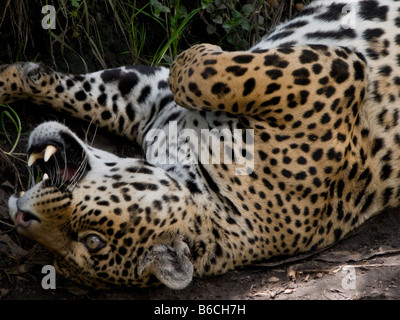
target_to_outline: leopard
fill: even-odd
[[[317,251],[336,243],[374,216],[400,205],[400,2],[392,0],[329,1],[317,0],[307,5],[298,15],[280,24],[247,51],[226,51],[212,44],[197,44],[179,54],[169,68],[161,66],[125,66],[83,74],[70,74],[55,71],[45,64],[33,62],[20,62],[0,66],[0,103],[25,99],[87,121],[116,135],[126,138],[140,146],[144,157],[121,157],[91,145],[62,123],[55,121],[43,122],[31,132],[27,146],[29,167],[42,173],[42,179],[9,198],[9,214],[18,233],[42,245],[53,254],[57,272],[82,285],[97,289],[117,287],[146,287],[159,284],[172,289],[188,288],[193,278],[213,276],[273,258]]]

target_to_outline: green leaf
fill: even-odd
[[[242,8],[242,12],[246,17],[250,15],[250,14],[254,12],[254,8],[252,4],[245,4]]]
[[[75,7],[73,8],[78,9],[80,6],[80,1],[82,0],[70,0],[72,7]]]
[[[181,4],[178,8],[176,16],[176,19],[185,18],[188,14],[186,7],[182,5]]]
[[[210,4],[205,7],[205,8],[207,12],[211,14],[214,13],[215,9],[214,5],[212,4]]]
[[[241,13],[238,11],[234,9],[232,9],[232,15],[234,19],[242,19],[243,17],[242,13]]]
[[[244,39],[239,39],[236,44],[236,49],[239,50],[245,50],[249,47],[249,43]]]
[[[150,4],[154,10],[154,13],[156,17],[159,17],[160,15],[160,13],[169,13],[171,12],[169,8],[165,6],[157,0],[150,0]]]
[[[251,26],[248,20],[243,19],[241,22],[241,26],[244,30],[249,31],[251,30]]]
[[[215,6],[219,8],[219,9],[223,9],[226,8],[225,2],[227,1],[225,0],[215,0]]]
[[[204,11],[205,8],[209,13],[208,9],[209,7],[213,7],[212,2],[214,1],[212,0],[202,0],[201,3],[201,7]]]
[[[233,26],[232,21],[228,21],[230,20],[226,21],[222,24],[222,26],[226,31],[227,29],[228,34],[233,28],[234,30],[234,24]]]
[[[227,39],[227,41],[231,44],[236,45],[237,39],[235,34],[228,34]]]
[[[223,19],[222,16],[218,15],[216,16],[214,16],[216,17],[212,19],[213,22],[217,24],[221,24],[223,23]]]

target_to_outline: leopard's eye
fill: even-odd
[[[101,237],[96,234],[89,234],[82,241],[86,247],[91,253],[96,252],[103,248],[104,247],[106,243],[105,242]]]

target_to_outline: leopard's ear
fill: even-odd
[[[188,257],[189,251],[187,244],[180,240],[178,245],[176,242],[172,245],[160,244],[156,245],[149,249],[144,258],[139,264],[138,269],[139,274],[148,273],[152,274],[162,283],[172,289],[182,289],[188,286],[192,280],[193,274],[193,265]]]

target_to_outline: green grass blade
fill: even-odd
[[[9,110],[6,110],[2,111],[0,118],[1,126],[6,138],[8,141],[12,146],[12,149],[6,153],[10,155],[13,153],[17,146],[19,142],[21,134],[22,128],[20,119],[17,113],[8,105],[0,104],[1,107],[8,109]],[[10,137],[5,126],[5,117],[7,117],[14,125],[16,129],[17,135],[17,136],[14,142],[12,142]]]
[[[173,33],[168,41],[161,49],[162,50],[157,50],[157,51],[154,57],[152,65],[156,65],[160,64],[164,56],[169,48],[174,42],[178,41],[178,38],[182,31],[190,20],[201,10],[201,8],[197,8],[192,11],[187,15],[179,26]]]

